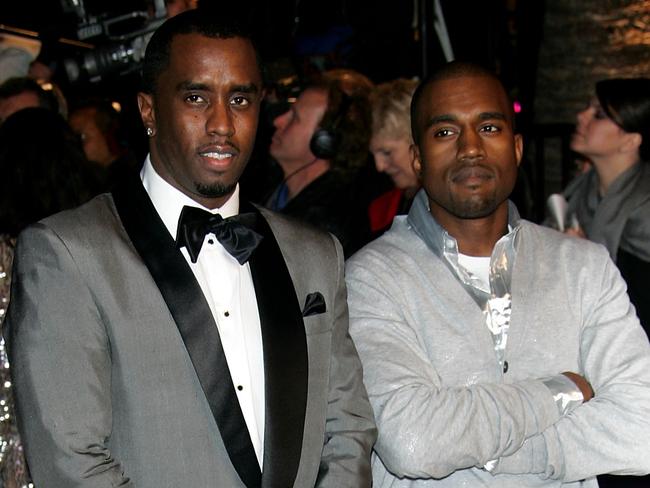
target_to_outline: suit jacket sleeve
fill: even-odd
[[[55,488],[84,487],[133,487],[117,460],[113,458],[107,445],[112,425],[111,390],[111,355],[109,339],[93,295],[66,244],[53,231],[38,223],[24,232],[19,238],[15,258],[12,293],[6,331],[14,380],[19,420],[29,466],[36,486]]]
[[[334,239],[338,257],[337,284],[334,308],[334,321],[332,333],[332,345],[325,440],[317,484],[318,487],[345,488],[371,487],[370,456],[371,450],[376,438],[376,432],[372,410],[368,401],[367,393],[362,381],[362,368],[356,349],[348,332],[348,310],[346,298],[346,289],[343,271],[343,252],[339,243]]]
[[[650,379],[650,350],[647,338],[629,301],[624,283],[614,264],[603,250],[596,260],[601,264],[589,273],[590,279],[575,288],[581,290],[581,298],[575,297],[575,301],[583,310],[580,357],[583,367],[582,373],[592,385],[595,395],[593,399],[583,404],[540,434],[530,439],[514,455],[501,459],[495,472],[515,474],[524,473],[536,473],[545,478],[561,479],[566,482],[576,481],[603,473],[640,475],[650,472]]]

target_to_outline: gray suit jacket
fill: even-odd
[[[215,323],[198,283],[157,214],[140,182],[135,178],[110,194],[101,195],[82,207],[50,217],[23,232],[17,245],[11,303],[6,328],[21,428],[34,481],[37,487],[265,487],[370,487],[369,453],[376,434],[361,374],[361,367],[348,331],[348,315],[341,249],[336,240],[261,209],[257,229],[265,237],[250,260],[260,315],[264,353],[266,396],[265,455],[261,473],[236,399]]]

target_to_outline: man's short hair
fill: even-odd
[[[422,97],[428,86],[439,81],[464,77],[486,77],[496,81],[502,87],[507,98],[508,95],[501,81],[494,72],[480,65],[473,63],[461,61],[453,61],[444,65],[425,78],[415,91],[411,104],[411,127],[413,139],[416,145],[419,145],[420,139],[420,121],[418,120],[419,110]],[[514,126],[514,113],[511,102],[508,104],[510,109],[506,115],[510,123]]]
[[[330,160],[332,170],[343,172],[354,171],[362,166],[367,161],[371,127],[371,120],[370,105],[367,96],[360,94],[347,94],[337,80],[326,76],[308,85],[305,89],[323,90],[327,95],[327,107],[318,128],[332,131],[338,142],[334,156]]]
[[[357,71],[347,68],[336,68],[328,70],[323,73],[323,78],[324,78],[338,84],[338,85],[342,91],[351,96],[355,95],[369,97],[374,87],[374,83],[365,75]]]
[[[59,106],[55,96],[51,92],[47,91],[34,79],[27,77],[14,77],[8,79],[0,85],[0,100],[4,100],[23,93],[32,93],[36,95],[39,103],[39,107],[55,111],[59,111]]]
[[[243,19],[232,15],[220,15],[210,10],[194,9],[182,13],[167,20],[155,31],[148,44],[145,53],[142,70],[142,91],[150,94],[155,91],[160,74],[168,67],[171,50],[172,39],[178,35],[196,33],[210,38],[223,39],[228,39],[237,37],[246,39],[250,41],[255,51],[258,64],[261,73],[261,63],[256,45],[247,22]]]
[[[83,110],[88,110],[92,111],[94,121],[100,131],[104,134],[114,131],[120,123],[120,114],[112,105],[111,101],[100,99],[83,99],[75,104],[70,111],[70,115]]]
[[[75,104],[70,111],[70,116],[82,111],[88,111],[91,115],[94,122],[100,132],[106,139],[110,150],[115,154],[119,154],[124,152],[126,148],[126,143],[124,135],[122,132],[122,123],[120,113],[114,108],[109,100],[90,98],[88,99],[83,99]]]

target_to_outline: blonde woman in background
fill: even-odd
[[[375,238],[390,227],[394,216],[408,212],[412,200],[420,186],[417,175],[413,169],[410,148],[413,143],[411,132],[410,111],[411,99],[418,82],[414,80],[398,79],[377,86],[371,95],[372,115],[372,135],[370,143],[370,150],[374,157],[377,170],[390,176],[393,181],[395,188],[373,200],[369,207],[370,228]]]

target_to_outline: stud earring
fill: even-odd
[[[154,132],[152,128],[151,127],[147,127],[146,129],[146,133],[149,137],[153,136]]]

